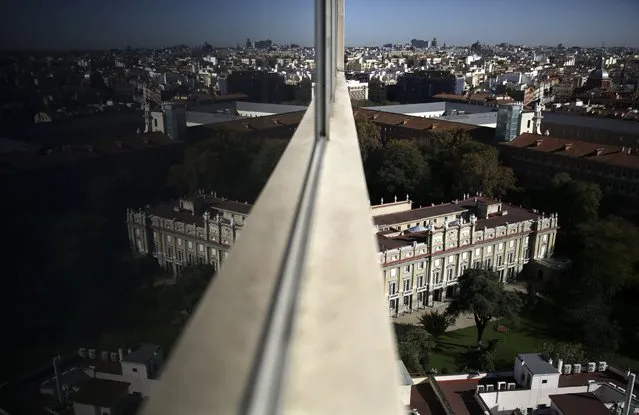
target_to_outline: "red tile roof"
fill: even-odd
[[[639,156],[635,153],[628,154],[628,149],[622,147],[553,137],[525,133],[516,137],[510,142],[502,143],[503,146],[516,148],[568,157],[583,159],[604,164],[635,169],[639,169]]]
[[[611,411],[592,393],[576,393],[572,394],[549,395],[551,400],[561,411],[563,415],[582,415],[586,414],[591,415],[610,415]]]
[[[411,387],[410,409],[417,409],[420,415],[445,415],[446,413],[443,407],[437,398],[430,383],[426,381]]]

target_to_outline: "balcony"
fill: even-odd
[[[246,221],[242,238],[238,240],[221,271],[209,286],[174,350],[157,388],[144,410],[144,414],[263,414],[284,413],[333,414],[401,414],[397,357],[385,300],[381,292],[381,270],[376,260],[377,244],[371,229],[370,207],[349,96],[343,71],[344,25],[344,0],[317,0],[316,5],[316,47],[317,77],[315,98]]]

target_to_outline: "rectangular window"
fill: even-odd
[[[425,265],[425,261],[424,263],[423,261],[418,264],[418,269],[424,269]]]
[[[433,274],[433,278],[435,282],[435,283],[439,283],[440,281],[440,273],[439,271],[435,271]]]
[[[464,274],[465,270],[466,272],[467,267],[466,265],[462,265],[461,268],[461,273]]]
[[[182,246],[182,238],[177,238],[177,244],[178,246]]]
[[[473,268],[477,269],[481,267],[481,261],[475,261],[473,265]]]
[[[486,253],[490,254],[492,251],[492,245],[491,247],[490,245],[486,247]]]
[[[485,263],[485,267],[487,268],[491,268],[492,264],[492,260],[489,258],[490,259],[486,259]]]
[[[453,275],[454,271],[453,268],[449,268],[447,271],[447,280],[451,280],[453,279]]]
[[[177,253],[177,257],[178,261],[183,261],[183,252],[181,250],[177,250],[176,253]]]
[[[411,280],[409,279],[405,279],[404,282],[404,291],[407,291],[411,289]]]
[[[509,254],[508,252],[508,262],[509,264],[514,262],[514,253],[510,252]]]
[[[468,254],[469,253],[465,252],[463,253],[462,254],[462,259],[465,260],[468,258]]]
[[[422,276],[421,275],[418,279],[418,287],[420,288],[424,286],[424,277]]]
[[[173,258],[173,252],[172,247],[168,246],[167,245],[166,252],[166,253],[169,258]]]
[[[390,295],[394,295],[396,292],[396,284],[395,282],[391,282],[389,285],[389,293]]]
[[[409,306],[410,304],[410,296],[404,296],[403,300],[404,306]]]
[[[407,265],[404,267],[404,271],[406,272],[410,272],[411,270],[411,265],[409,265],[411,264]]]
[[[397,275],[397,268],[392,268],[390,271],[390,277],[396,277]]]
[[[509,241],[509,248],[513,248],[514,246],[515,241],[514,240],[510,240],[512,241]]]
[[[198,248],[199,252],[204,252],[204,245],[200,244],[198,244]]]
[[[455,263],[454,262],[454,258],[455,260],[454,256],[450,256],[448,259],[448,263],[451,264]]]
[[[497,266],[502,266],[503,264],[503,257],[502,255],[498,255],[497,258]]]
[[[502,250],[503,248],[503,244],[501,241],[498,245],[498,250]]]
[[[166,235],[166,239],[167,243],[171,243],[172,242],[172,238],[171,235]]]
[[[188,247],[189,249],[193,249],[193,243],[192,241],[188,241]]]

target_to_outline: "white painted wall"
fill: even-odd
[[[105,379],[130,383],[129,392],[132,393],[140,393],[143,397],[147,397],[151,395],[151,390],[158,381],[158,380],[146,378],[146,367],[143,365],[139,365],[138,372],[136,373],[132,371],[135,365],[127,362],[122,362],[123,370],[122,375],[99,372],[95,372],[95,374],[87,372],[90,375],[100,379]],[[126,364],[128,366],[128,370],[124,368]]]
[[[405,115],[428,118],[434,118],[439,117],[444,115],[445,111],[441,110],[443,111],[435,111],[419,112],[415,112],[405,113]]]
[[[410,405],[411,391],[411,385],[401,385],[400,388],[400,398],[403,405],[408,406]]]
[[[494,414],[498,411],[511,411],[520,408],[537,408],[538,405],[542,405],[551,406],[550,395],[560,394],[583,393],[588,392],[588,386],[566,387],[562,388],[554,387],[547,387],[543,387],[511,391],[500,391],[479,393],[479,398],[485,406],[489,408]],[[596,384],[589,387],[591,392],[601,386]]]

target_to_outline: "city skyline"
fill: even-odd
[[[156,47],[182,44],[195,45],[207,42],[216,47],[243,45],[247,37],[253,40],[269,39],[278,44],[296,43],[306,47],[313,44],[313,1],[280,0],[274,4],[255,0],[242,0],[226,3],[195,0],[159,5],[148,0],[131,3],[120,0],[108,3],[88,3],[77,0],[66,0],[54,3],[41,0],[15,4],[12,12],[0,17],[0,27],[4,48],[15,49],[99,49],[133,47]],[[477,41],[489,44],[504,42],[515,44],[579,46],[583,47],[618,46],[639,47],[639,29],[632,20],[639,15],[639,2],[631,0],[617,0],[609,2],[582,2],[578,0],[523,2],[513,8],[513,2],[504,0],[461,0],[437,1],[399,0],[393,3],[375,0],[349,0],[346,5],[346,46],[373,46],[388,43],[407,43],[413,38],[429,40],[436,36],[440,44],[469,45]]]

